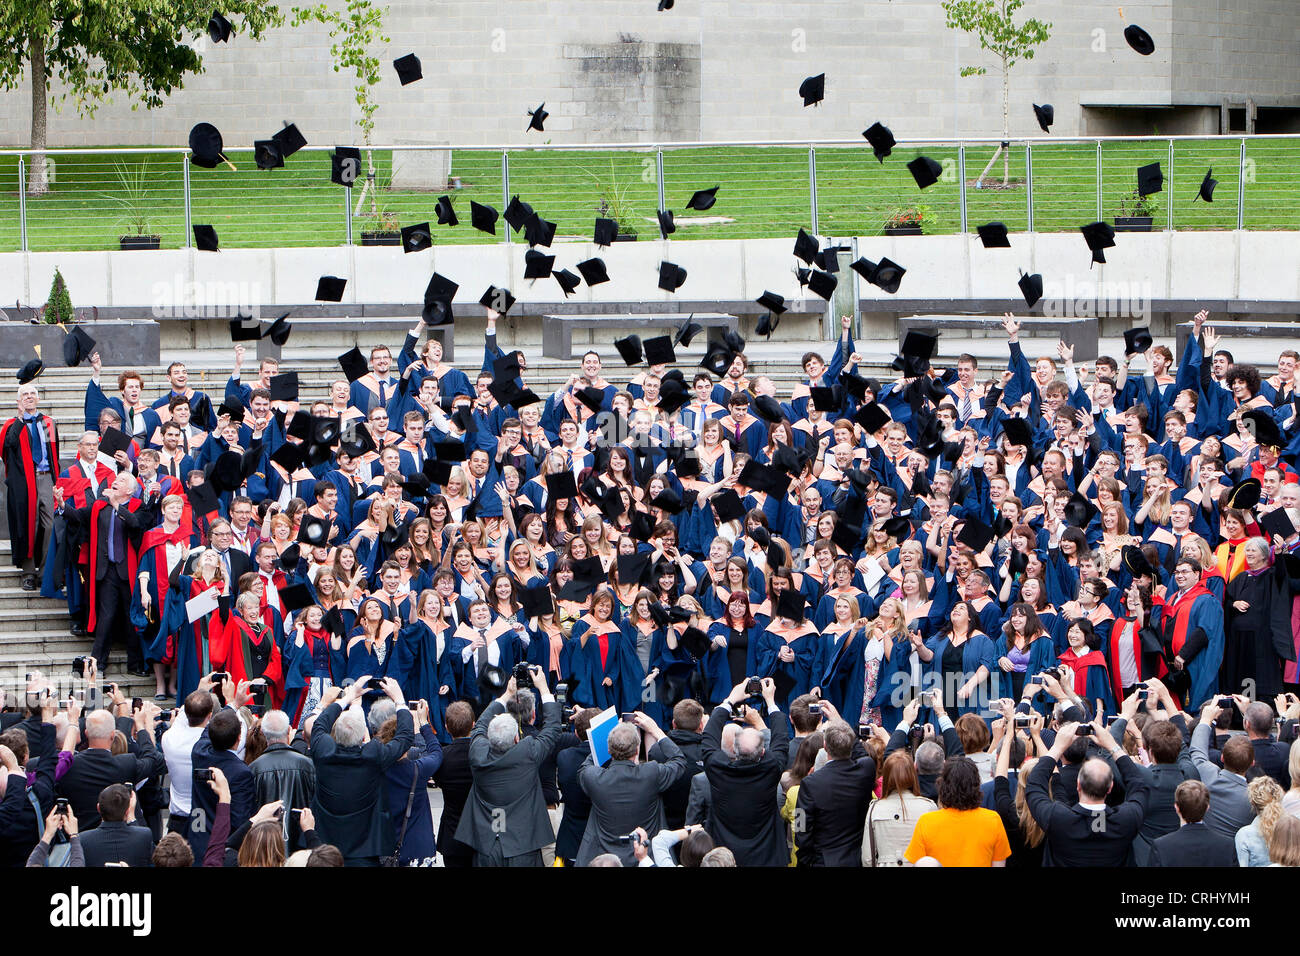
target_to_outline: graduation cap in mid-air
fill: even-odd
[[[1159,161],[1140,167],[1137,171],[1137,191],[1141,197],[1162,191],[1164,178]]]
[[[720,187],[716,186],[708,189],[700,190],[695,191],[689,200],[686,204],[686,208],[693,209],[700,211],[705,211],[711,208],[716,202],[716,195]]]
[[[330,155],[331,167],[331,183],[341,186],[351,187],[359,175],[361,167],[361,158],[360,149],[356,147],[336,147]]]
[[[1126,41],[1132,49],[1144,56],[1150,56],[1155,50],[1154,41],[1148,32],[1141,27],[1131,23],[1125,27],[1123,34]]]
[[[1044,133],[1050,133],[1050,128],[1054,121],[1054,107],[1050,104],[1039,105],[1033,103],[1033,109],[1037,120],[1041,128]]]
[[[1092,252],[1092,262],[1106,264],[1104,249],[1115,246],[1113,226],[1104,222],[1095,222],[1079,228],[1089,248]]]
[[[1123,334],[1125,345],[1125,355],[1144,353],[1153,346],[1153,338],[1148,327],[1139,327],[1126,330]]]
[[[1193,202],[1198,198],[1203,200],[1208,203],[1213,203],[1213,193],[1215,188],[1218,184],[1218,180],[1212,178],[1212,168],[1209,168],[1199,187],[1197,197],[1194,197]]]
[[[422,78],[422,71],[420,59],[413,52],[393,60],[393,65],[398,75],[402,86],[408,85]]]
[[[77,367],[81,362],[89,359],[96,350],[96,341],[79,326],[74,326],[64,339],[62,345],[62,350],[66,367]]]
[[[540,131],[544,131],[544,121],[550,114],[544,108],[544,102],[535,109],[526,112],[530,119],[525,131],[530,129]]]
[[[906,166],[920,189],[924,189],[937,182],[941,176],[943,171],[941,164],[929,157],[922,155],[910,161]]]
[[[433,243],[430,225],[427,221],[401,228],[401,243],[404,253],[416,252],[431,248]]]
[[[807,77],[801,83],[798,89],[799,96],[803,98],[803,105],[806,107],[820,103],[824,99],[825,79],[825,73]]]
[[[494,207],[471,200],[471,223],[475,229],[496,236],[496,224],[500,214]]]
[[[646,339],[643,344],[646,364],[650,366],[673,365],[677,360],[671,336],[663,335]],[[673,380],[665,380],[660,387],[662,395],[662,385],[666,385]]]
[[[342,301],[343,295],[347,282],[346,278],[328,275],[319,278],[315,297],[316,301],[325,301],[338,302]]]
[[[192,231],[196,249],[200,251],[206,251],[215,252],[219,251],[219,238],[217,232],[211,224],[196,224],[192,224]]]
[[[662,238],[666,240],[668,236],[676,231],[676,226],[673,220],[674,215],[672,211],[667,209],[661,209],[657,211],[657,219]]]
[[[517,300],[507,289],[490,285],[481,297],[478,303],[485,307],[493,310],[502,315],[506,315]]]
[[[1009,248],[1011,244],[1008,237],[1008,228],[1004,222],[994,221],[977,227],[977,232],[982,245],[986,248]]]
[[[584,280],[589,287],[610,281],[604,261],[596,256],[578,263],[576,267]]]
[[[1029,274],[1021,273],[1018,285],[1028,307],[1032,308],[1043,296],[1043,280],[1041,274]]]
[[[1064,511],[1064,517],[1067,523],[1084,530],[1097,514],[1099,509],[1082,493],[1074,492],[1066,503]]]
[[[700,323],[693,322],[693,313],[682,322],[674,335],[674,344],[689,348],[692,338],[704,328]]]
[[[1241,417],[1245,421],[1247,429],[1257,444],[1263,447],[1281,447],[1284,443],[1282,434],[1269,408],[1258,408],[1245,411]]]
[[[214,11],[208,20],[207,33],[212,43],[227,42],[234,31],[229,20],[218,11]]]
[[[438,225],[444,225],[455,226],[459,224],[459,220],[455,213],[450,196],[444,195],[439,198],[435,205],[435,211]]]
[[[355,346],[343,355],[338,356],[338,362],[349,383],[359,379],[368,373],[369,369],[367,360],[359,348]]]
[[[257,168],[263,170],[270,170],[284,167],[284,156],[279,145],[272,139],[254,140],[254,158]]]
[[[879,162],[883,163],[883,159],[891,155],[893,147],[896,145],[896,141],[890,129],[879,122],[875,122],[862,134],[871,146],[874,154]]]
[[[618,223],[613,219],[598,217],[595,221],[593,235],[593,243],[599,246],[610,246],[614,242],[618,232]]]
[[[684,268],[672,262],[662,261],[659,268],[658,288],[668,292],[676,292],[686,280],[687,272]]]

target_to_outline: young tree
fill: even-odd
[[[999,59],[1002,76],[1003,142],[1009,140],[1009,81],[1011,69],[1020,59],[1031,60],[1036,47],[1049,40],[1051,25],[1030,17],[1018,26],[1012,17],[1024,4],[1024,0],[943,0],[941,5],[947,15],[947,27],[977,36],[982,49],[990,51]],[[1009,157],[1004,147],[1000,144],[976,182],[980,185],[1000,154],[1004,158],[1003,186],[1009,181]],[[967,66],[960,70],[962,77],[987,74],[986,67]]]
[[[41,151],[47,146],[47,112],[51,101],[50,80],[56,74],[61,86],[57,101],[72,100],[80,116],[89,117],[114,92],[126,92],[134,107],[157,108],[172,91],[182,85],[186,74],[202,72],[202,57],[189,43],[206,32],[212,5],[197,0],[0,0],[0,88],[13,89],[30,70],[32,98],[30,147]],[[240,35],[255,39],[284,20],[271,0],[224,0],[222,10]],[[36,196],[48,190],[44,153],[33,154],[28,175],[28,192]]]
[[[331,9],[324,3],[305,8],[293,7],[292,25],[296,27],[308,22],[316,22],[328,26],[335,72],[339,72],[345,67],[353,67],[355,77],[354,93],[360,114],[357,123],[366,147],[367,165],[367,181],[356,201],[356,212],[360,211],[368,194],[371,202],[373,216],[379,216],[375,165],[371,148],[375,114],[379,107],[373,91],[381,80],[381,61],[371,47],[373,43],[386,44],[391,40],[384,32],[384,17],[388,7],[376,7],[373,0],[349,0],[344,10]]]
[[[56,266],[49,295],[43,311],[43,319],[46,323],[57,324],[73,321],[74,313],[69,291],[60,271]]]

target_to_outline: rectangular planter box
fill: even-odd
[[[121,236],[119,240],[121,251],[144,250],[156,250],[161,248],[161,236]]]
[[[96,343],[105,366],[158,366],[160,359],[160,332],[158,322],[151,320],[129,320],[125,321],[80,321],[76,322]],[[40,345],[41,358],[48,367],[63,367],[62,345],[67,333],[57,325],[10,321],[0,323],[0,367],[17,369],[35,356],[35,346]]]
[[[1114,228],[1116,232],[1148,232],[1152,231],[1153,217],[1116,217],[1114,221]]]
[[[918,236],[923,235],[923,230],[921,226],[888,226],[883,229],[886,236]]]
[[[388,233],[390,232],[361,232],[361,246],[397,246],[401,245],[401,236],[400,232]]]

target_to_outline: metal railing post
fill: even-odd
[[[1244,230],[1244,193],[1246,162],[1246,140],[1243,136],[1240,142],[1238,198],[1237,213],[1237,230]]]
[[[185,233],[184,240],[186,249],[191,248],[192,230],[192,215],[190,169],[186,156],[182,155],[180,159],[182,167]]]
[[[656,170],[658,202],[658,210],[665,210],[665,189],[663,159],[663,153],[662,148],[656,146]]]
[[[1096,190],[1096,221],[1103,221],[1103,185],[1102,162],[1102,142],[1099,138],[1096,142],[1096,164],[1095,168]]]
[[[1168,141],[1168,171],[1165,175],[1165,179],[1170,182],[1171,188],[1164,190],[1167,198],[1167,229],[1171,232],[1174,228],[1174,191],[1172,187],[1172,183],[1174,168],[1174,142],[1172,138]]]
[[[816,173],[816,166],[815,147],[810,144],[808,157],[809,167],[809,193],[811,213],[811,229],[814,234],[818,234],[818,207]]]
[[[1033,176],[1032,169],[1032,146],[1026,142],[1025,149],[1026,172],[1027,229],[1031,234],[1034,230]]]
[[[344,187],[343,197],[344,201],[344,218],[346,245],[354,245],[353,227],[352,194],[353,188],[350,184]]]
[[[960,219],[960,232],[964,234],[968,232],[967,190],[965,164],[965,147],[964,144],[958,146],[958,167],[959,189]]]
[[[26,193],[26,172],[25,157],[20,155],[18,159],[18,184],[20,227],[20,251],[28,251]]]
[[[503,194],[502,205],[503,212],[509,204],[510,200],[509,169],[508,155],[507,151],[503,150],[501,160],[501,170]],[[508,223],[504,226],[503,237],[503,241],[507,244],[511,244],[511,229]]]

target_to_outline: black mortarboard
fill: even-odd
[[[806,602],[803,594],[794,588],[787,588],[778,596],[777,605],[777,612],[779,616],[798,623],[804,620]]]
[[[781,496],[785,495],[791,481],[790,476],[779,469],[769,465],[762,464],[751,459],[747,461],[738,478],[739,482],[749,488],[772,495]]]
[[[262,338],[269,338],[278,346],[284,346],[287,342],[290,336],[292,329],[292,325],[286,321],[290,313],[287,312],[277,318],[267,330],[264,334]]]
[[[316,301],[325,301],[338,302],[342,301],[344,291],[348,279],[329,275],[319,277],[315,298]]]
[[[270,460],[279,465],[290,475],[301,465],[305,457],[306,450],[304,445],[288,442],[284,442],[275,452],[270,455]]]
[[[805,107],[819,103],[824,99],[825,73],[814,75],[803,80],[798,89],[798,93],[803,99],[803,103]]]
[[[511,351],[493,360],[491,371],[494,379],[503,380],[519,377],[522,370],[522,353],[518,350]]]
[[[548,255],[529,248],[524,254],[525,272],[523,276],[527,279],[536,279],[545,278],[552,274],[555,259],[555,255]],[[577,283],[577,277],[573,276],[573,289]],[[572,288],[566,288],[566,295],[571,292]],[[561,280],[562,287],[566,284]]]
[[[260,323],[256,322],[250,326],[244,323],[250,321],[252,317],[242,316],[230,321],[231,342],[256,341],[261,338]]]
[[[431,247],[433,243],[430,225],[427,221],[401,228],[401,242],[404,253],[418,252]]]
[[[519,196],[515,195],[510,199],[501,216],[515,233],[523,228],[527,220],[534,213],[533,206],[521,200]]]
[[[549,247],[553,242],[557,227],[555,222],[545,220],[535,212],[526,219],[524,226],[524,232],[525,240],[529,246],[542,246]]]
[[[599,246],[610,246],[615,240],[618,230],[618,224],[615,220],[607,218],[597,218],[594,225],[593,242]]]
[[[576,290],[579,284],[579,277],[566,269],[557,270],[552,273],[562,289],[566,298]],[[546,267],[549,270],[554,261],[555,256],[542,256],[542,260],[550,260]],[[526,278],[533,278],[537,276],[529,276],[526,271]]]
[[[520,590],[519,595],[522,611],[526,617],[539,617],[554,612],[554,605],[549,586],[542,584]]]
[[[635,583],[642,583],[645,579],[650,563],[650,553],[639,551],[631,554],[617,556],[618,581],[623,585]]]
[[[192,511],[198,515],[207,515],[220,509],[220,502],[217,494],[212,486],[205,483],[186,487],[186,494],[191,504]]]
[[[354,346],[353,348],[338,357],[338,362],[349,383],[355,381],[367,374],[369,370],[367,360],[359,348]]]
[[[478,432],[477,425],[470,404],[463,404],[453,410],[450,420],[466,434]]]
[[[254,157],[257,168],[264,170],[270,170],[284,167],[284,158],[280,146],[274,139],[254,140]]]
[[[829,300],[838,284],[838,279],[832,274],[818,270],[812,270],[807,283],[810,290],[824,299]]]
[[[496,236],[496,224],[499,217],[498,211],[493,207],[471,200],[471,223],[475,229]]]
[[[222,152],[223,142],[221,134],[215,126],[209,123],[201,122],[192,127],[188,140],[191,155],[190,160],[192,164],[204,168],[214,168],[224,161],[228,162]]]
[[[228,19],[219,12],[214,11],[207,24],[207,33],[212,43],[227,42],[233,31],[232,26]]]
[[[356,147],[336,147],[330,155],[331,165],[331,183],[341,186],[351,187],[360,173],[361,163],[360,149]]]
[[[243,481],[241,468],[242,462],[239,454],[232,452],[224,452],[206,466],[205,473],[207,483],[218,493],[232,492],[238,490]]]
[[[594,585],[598,585],[606,582],[606,575],[602,561],[599,556],[592,556],[587,558],[571,562],[575,581],[580,581]]]
[[[844,406],[844,390],[842,386],[819,387],[815,386],[809,389],[811,406],[818,410],[826,412],[836,412]]]
[[[282,160],[286,159],[307,145],[307,141],[295,124],[289,123],[272,135],[272,139],[280,153]]]
[[[1257,408],[1246,411],[1241,416],[1245,422],[1248,430],[1258,445],[1265,447],[1281,447],[1284,443],[1281,432],[1270,408]]]
[[[883,256],[873,271],[869,281],[889,294],[896,294],[907,269]]]
[[[303,583],[294,583],[278,590],[278,595],[288,612],[298,611],[311,606],[315,603],[310,587]]]
[[[451,317],[451,304],[459,288],[459,284],[436,272],[431,276],[424,293],[424,304],[427,322],[430,317],[441,321],[431,321],[430,324],[447,324]],[[427,315],[432,311],[432,316]]]
[[[1026,274],[1022,273],[1018,281],[1018,285],[1028,308],[1032,308],[1043,296],[1043,280],[1041,274]]]
[[[326,416],[310,416],[310,440],[315,443],[328,446],[334,444],[340,438],[341,426],[339,419]]]
[[[899,515],[886,518],[882,526],[886,533],[896,541],[900,543],[906,540],[911,534],[912,530],[910,521],[906,516]]]
[[[921,155],[910,161],[907,166],[918,186],[923,189],[937,182],[942,174],[942,166],[931,158]]]
[[[446,440],[433,442],[434,456],[437,460],[449,462],[462,462],[467,460],[468,450],[463,441],[455,440]]]
[[[699,365],[718,377],[725,375],[734,358],[734,353],[721,344],[715,344],[710,346],[700,361]]]
[[[494,310],[504,316],[517,301],[508,289],[489,286],[480,299],[479,304]]]
[[[1144,196],[1162,191],[1164,178],[1159,161],[1140,167],[1137,171],[1137,191],[1140,195]]]
[[[751,403],[755,415],[761,419],[770,423],[778,423],[785,418],[784,412],[779,402],[773,397],[769,395],[756,395]]]
[[[1054,122],[1054,107],[1050,104],[1042,104],[1044,105],[1033,104],[1033,109],[1036,117],[1041,129],[1046,133],[1050,133],[1050,127]]]
[[[889,413],[881,407],[879,402],[867,402],[865,406],[860,407],[853,418],[867,434],[874,434],[889,424]]]
[[[455,213],[450,196],[444,195],[438,199],[435,208],[438,225],[443,225],[456,226],[459,222],[458,218]]]
[[[686,204],[686,208],[693,209],[700,211],[705,211],[709,209],[714,205],[719,187],[716,186],[708,189],[695,191],[688,202]]]
[[[1149,33],[1139,26],[1131,24],[1124,28],[1124,37],[1127,43],[1138,53],[1145,56],[1151,55],[1155,49],[1154,42]]]
[[[682,497],[672,487],[666,487],[650,501],[650,505],[670,514],[677,514],[682,510],[683,504]]]
[[[985,248],[1009,248],[1011,244],[1008,237],[1008,229],[1004,222],[995,221],[977,227],[977,233],[982,243]]]
[[[1087,527],[1099,511],[1090,499],[1078,492],[1074,492],[1071,496],[1064,509],[1064,517],[1067,523],[1082,529]]]
[[[453,463],[434,459],[427,459],[423,465],[422,472],[432,484],[443,486],[450,480],[453,467]]]
[[[1207,172],[1199,187],[1198,197],[1208,203],[1213,201],[1213,191],[1218,184],[1218,180],[1212,178],[1212,167]]]
[[[422,75],[421,63],[419,59],[413,52],[393,60],[393,64],[399,77],[400,82],[403,87],[421,79]]]
[[[530,121],[525,130],[534,129],[538,131],[544,131],[544,121],[550,115],[544,108],[544,102],[534,110],[529,110]]]
[[[111,458],[119,451],[129,451],[131,439],[122,431],[115,427],[109,427],[103,431],[100,441],[99,450],[104,454]]]
[[[368,429],[358,421],[350,424],[341,432],[340,452],[350,457],[355,458],[376,450],[373,439]]]
[[[549,500],[561,499],[570,499],[578,495],[574,476],[571,471],[566,470],[546,476],[546,486]]]
[[[1124,331],[1125,355],[1144,353],[1152,347],[1153,339],[1150,333],[1149,326],[1129,329]]]
[[[595,257],[578,263],[576,267],[589,287],[609,281],[609,277],[602,259]]]
[[[706,632],[696,627],[687,627],[679,638],[679,645],[694,657],[698,659],[704,657],[709,651],[711,644]]]
[[[66,366],[75,367],[92,356],[96,349],[96,342],[79,326],[74,326],[70,332],[66,335],[62,343],[62,351]]]
[[[780,313],[765,312],[758,320],[755,327],[755,333],[769,338],[776,330],[780,322]]]
[[[1286,540],[1296,533],[1296,529],[1285,508],[1279,507],[1258,517],[1258,523],[1270,541],[1275,534]]]
[[[491,697],[496,697],[507,686],[510,675],[510,671],[494,665],[484,664],[477,676],[477,685],[480,691]]]
[[[1133,545],[1123,545],[1121,553],[1121,558],[1124,568],[1135,578],[1143,576],[1156,577],[1156,572],[1147,559],[1141,548]]]
[[[196,250],[215,252],[219,251],[219,240],[217,232],[213,226],[206,224],[193,224],[192,229]]]
[[[574,391],[574,395],[578,401],[595,414],[602,410],[606,396],[602,389],[591,386],[585,386]]]
[[[755,302],[774,314],[779,315],[783,314],[787,309],[784,297],[776,293],[765,290]]]
[[[634,509],[631,513],[628,534],[637,541],[648,542],[653,535],[653,526],[647,513],[643,511]]]
[[[240,423],[244,420],[245,414],[245,410],[243,405],[237,402],[229,403],[223,401],[219,406],[217,414],[218,418],[224,415],[229,416],[229,420],[233,423]]]
[[[646,364],[652,366],[674,364],[677,360],[671,337],[666,335],[646,339],[643,344]]]
[[[1105,263],[1105,258],[1102,250],[1115,246],[1113,226],[1104,222],[1096,222],[1080,227],[1081,231],[1089,248],[1093,253],[1093,261]]]
[[[401,487],[413,497],[422,497],[428,494],[430,490],[431,482],[427,475],[422,471],[414,473],[400,481]]]
[[[283,372],[272,377],[269,381],[269,389],[272,401],[283,401],[290,402],[297,401],[299,393],[299,384],[297,372]]]
[[[793,247],[793,255],[812,266],[817,258],[819,250],[816,238],[810,235],[804,230],[800,228]]]
[[[871,146],[876,157],[880,162],[891,154],[896,142],[891,130],[880,123],[876,122],[862,134]]]
[[[676,227],[673,221],[673,211],[665,209],[661,209],[657,211],[657,217],[662,239],[666,239],[668,235],[672,234],[676,231]]]
[[[693,312],[678,328],[674,336],[674,344],[689,348],[692,338],[701,331],[705,328],[698,323],[693,322]]]
[[[899,354],[904,360],[912,360],[910,363],[906,361],[903,364],[908,366],[907,371],[908,375],[918,375],[927,370],[937,347],[938,334],[909,330],[905,335]]]
[[[1032,432],[1028,423],[1024,418],[1009,417],[1002,420],[1003,430],[1010,444],[1032,449],[1033,445],[1032,438]]]
[[[972,517],[966,517],[961,530],[955,539],[957,543],[965,545],[977,553],[982,552],[994,538],[993,529],[977,519]]]
[[[742,519],[746,512],[745,506],[737,493],[731,489],[725,489],[713,495],[709,500],[713,506],[719,521],[723,522]]]
[[[687,270],[679,265],[666,261],[661,261],[659,268],[658,288],[668,292],[676,292],[687,279]]]
[[[844,371],[840,375],[839,380],[849,394],[859,401],[865,400],[866,391],[870,386],[870,380],[852,372]]]
[[[501,406],[506,407],[522,408],[542,401],[531,389],[522,386],[518,379],[496,380],[488,385],[488,390]]]
[[[405,538],[402,528],[397,526],[393,526],[384,530],[380,535],[380,543],[387,548],[394,548],[401,544]],[[465,521],[474,520],[471,512],[475,511],[479,503],[477,498],[467,506],[464,517]]]
[[[327,544],[329,533],[329,523],[325,520],[309,514],[304,514],[297,537],[297,541],[309,544],[314,547]]]
[[[831,541],[850,554],[859,548],[863,539],[863,529],[847,521],[837,521],[832,531]]]

